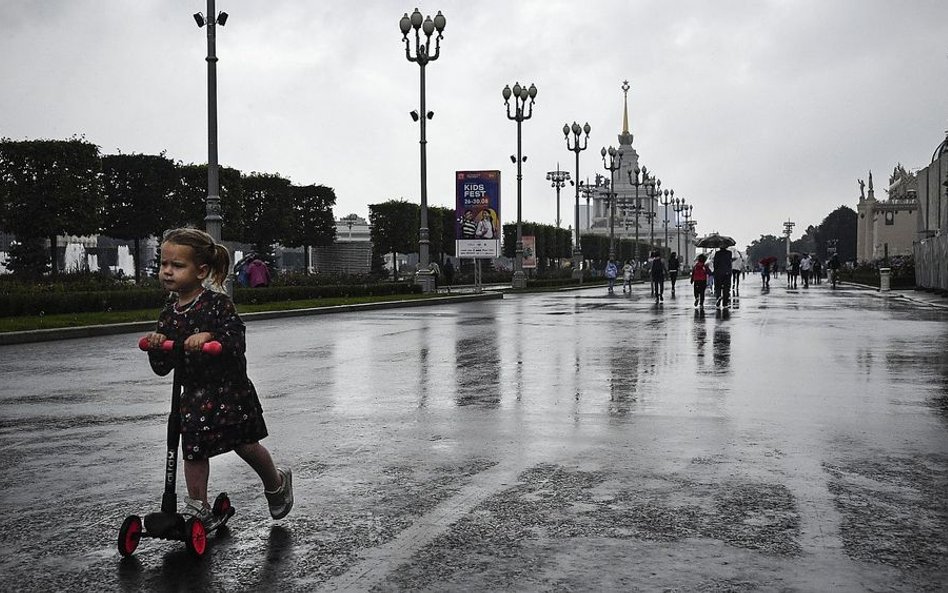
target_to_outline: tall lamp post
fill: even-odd
[[[634,189],[635,203],[637,208],[639,197],[639,191],[642,186],[647,186],[648,179],[648,171],[646,166],[640,169],[637,165],[628,171],[628,175],[630,184]],[[638,230],[637,226],[638,222],[637,213],[637,209],[633,209],[636,213],[636,238],[634,246],[634,250],[633,259],[637,265],[640,260],[638,253]],[[642,176],[640,180],[639,176],[640,172]]]
[[[615,211],[616,207],[617,195],[615,191],[616,185],[614,174],[621,168],[622,154],[611,146],[607,150],[604,146],[601,151],[604,169],[610,172],[610,177],[612,189],[609,196],[610,220],[610,228],[609,259],[614,261],[615,257],[614,233]],[[606,159],[607,155],[609,158],[608,162]]]
[[[435,279],[429,268],[429,236],[427,202],[426,163],[426,121],[432,118],[435,113],[426,110],[425,93],[425,66],[440,56],[440,42],[447,21],[440,11],[432,20],[430,16],[424,18],[416,7],[410,17],[406,12],[400,20],[399,25],[405,45],[406,58],[411,62],[417,63],[420,68],[420,112],[411,112],[412,119],[420,123],[420,184],[421,188],[420,203],[419,254],[419,271],[416,275],[416,282],[421,285],[424,292],[432,292],[435,288]],[[413,28],[415,52],[412,56],[409,34]],[[435,52],[430,55],[431,37],[436,31]],[[421,33],[426,37],[425,43],[421,43]]]
[[[558,163],[556,171],[549,171],[546,176],[546,180],[551,182],[551,187],[555,188],[556,192],[556,225],[559,229],[561,225],[560,208],[560,191],[566,184],[568,182],[572,183],[569,171],[560,170]]]
[[[572,276],[582,281],[583,274],[581,269],[582,255],[580,244],[579,206],[580,178],[579,160],[580,152],[588,148],[588,138],[591,128],[588,122],[581,128],[575,120],[571,126],[564,124],[563,128],[567,149],[575,153],[575,177],[576,181],[575,204],[575,236],[573,250],[573,269]],[[573,135],[573,143],[570,145],[570,131]],[[585,135],[580,144],[582,131]],[[587,192],[587,217],[588,215],[588,196]]]
[[[654,231],[653,222],[655,214],[652,206],[655,202],[656,197],[661,195],[662,191],[661,188],[661,179],[653,179],[654,183],[649,183],[647,187],[647,192],[649,199],[649,211],[646,215],[650,222],[650,243],[654,243]]]
[[[694,228],[694,222],[691,218],[693,209],[693,204],[688,204],[686,209],[684,210],[685,226],[686,231],[684,248],[687,256],[688,255],[689,245]],[[679,252],[679,257],[681,256]]]
[[[206,25],[207,37],[207,55],[208,129],[208,191],[205,206],[205,225],[207,233],[217,242],[221,241],[223,218],[221,214],[219,187],[217,100],[217,85],[216,66],[218,59],[216,55],[216,25],[225,26],[228,16],[226,12],[217,13],[214,0],[207,0],[207,16],[195,12],[193,17],[199,28]],[[233,296],[233,270],[229,264],[225,285],[225,289],[228,295]]]
[[[674,204],[673,209],[676,214],[676,224],[677,246],[678,252],[681,253],[681,230],[683,226],[681,222],[682,215],[681,214],[687,207],[684,199],[675,198],[673,201]]]
[[[796,223],[791,221],[788,217],[788,220],[783,223],[784,229],[784,233],[786,236],[786,252],[788,259],[790,254],[790,239],[792,230]]]
[[[522,155],[522,122],[532,117],[532,109],[537,93],[537,87],[532,83],[529,88],[521,86],[517,81],[512,89],[509,85],[505,86],[502,92],[506,107],[508,119],[517,121],[517,228],[514,270],[512,285],[514,289],[521,289],[526,287],[526,277],[523,271],[522,210],[522,162],[526,159]],[[510,98],[514,99],[514,112],[511,113]]]
[[[664,206],[664,246],[667,250],[669,248],[668,241],[668,227],[669,223],[668,214],[668,207],[674,199],[674,190],[664,192],[664,199],[660,201],[660,204]]]

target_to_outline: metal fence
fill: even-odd
[[[923,289],[944,290],[948,291],[948,235],[943,235],[920,241],[914,245],[916,283],[917,287]]]

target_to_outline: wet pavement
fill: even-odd
[[[948,311],[862,290],[819,287],[787,291],[778,282],[765,294],[750,275],[733,310],[695,312],[686,282],[676,298],[657,306],[640,284],[630,297],[596,288],[571,292],[505,296],[504,300],[249,322],[248,359],[272,435],[265,442],[279,463],[293,466],[297,503],[283,521],[270,520],[257,478],[233,453],[212,461],[211,491],[227,490],[237,511],[227,531],[212,536],[206,558],[194,561],[180,544],[145,539],[132,558],[121,560],[114,543],[123,517],[159,507],[170,379],[153,376],[133,334],[0,347],[0,481],[0,571],[5,591],[794,591],[945,591],[948,576]]]

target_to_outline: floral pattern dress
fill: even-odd
[[[257,442],[268,435],[259,399],[254,386],[248,377],[245,353],[245,328],[232,302],[226,295],[206,289],[189,304],[179,310],[173,297],[159,315],[156,331],[171,340],[182,341],[192,334],[209,331],[222,346],[222,352],[218,357],[189,351],[181,354],[182,367],[177,370],[182,390],[180,401],[181,429],[183,458],[187,460],[200,460],[233,450],[238,445]],[[173,370],[179,353],[149,351],[149,360],[153,370],[162,377]]]

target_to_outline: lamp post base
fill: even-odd
[[[512,282],[512,287],[515,289],[525,289],[527,286],[527,279],[525,274],[522,270],[518,270],[514,272]]]
[[[436,291],[436,277],[429,271],[425,270],[423,271],[418,271],[415,275],[414,283],[422,287],[422,293],[431,293]]]

